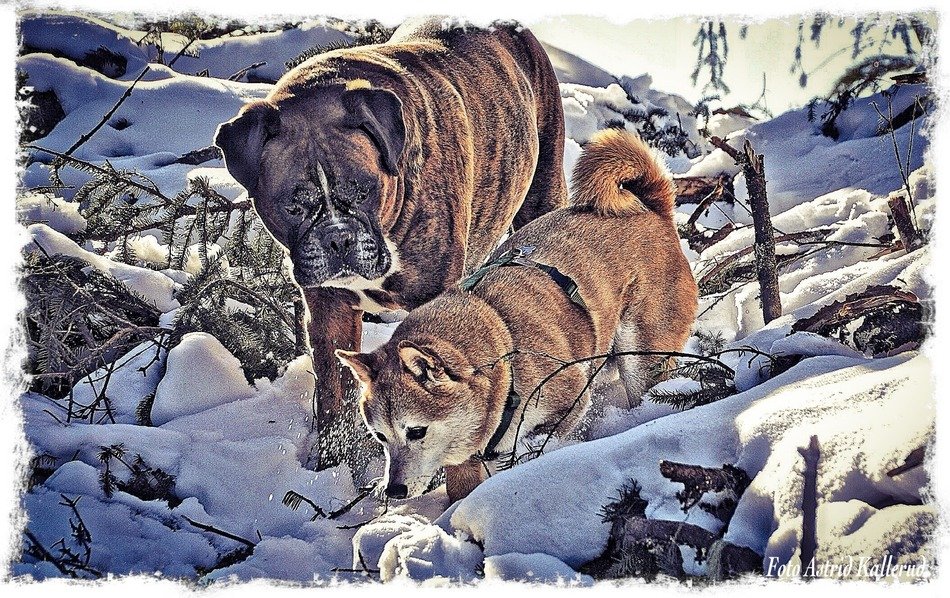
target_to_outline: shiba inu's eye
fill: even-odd
[[[411,427],[407,429],[406,436],[407,440],[411,441],[415,440],[419,440],[425,437],[427,431],[427,427]]]
[[[383,443],[388,443],[387,439],[385,435],[379,432],[375,432],[375,436],[379,441]]]

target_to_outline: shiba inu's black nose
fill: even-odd
[[[385,492],[388,497],[392,498],[401,499],[406,498],[408,493],[408,489],[406,485],[400,484],[389,484],[387,487]]]

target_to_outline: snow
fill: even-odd
[[[108,378],[108,395],[112,416],[115,423],[135,424],[139,422],[138,411],[146,397],[154,394],[159,383],[163,380],[166,351],[159,342],[146,342],[136,346],[132,351],[114,361],[111,368],[101,368],[79,381],[73,388],[73,400],[81,404],[92,404],[102,391]]]
[[[763,565],[788,570],[800,565],[802,460],[797,450],[816,434],[822,453],[819,470],[819,560],[842,561],[855,554],[892,554],[900,564],[930,558],[937,517],[926,467],[888,476],[915,448],[932,445],[934,435],[933,364],[915,351],[875,360],[835,340],[791,330],[793,323],[871,285],[890,284],[916,294],[925,305],[932,304],[930,249],[882,254],[883,247],[844,245],[821,247],[782,242],[780,256],[810,252],[779,273],[783,317],[763,324],[756,283],[737,283],[702,300],[695,329],[721,333],[730,352],[722,360],[736,371],[736,395],[685,412],[647,399],[635,410],[604,406],[586,426],[583,439],[556,439],[546,455],[493,476],[462,501],[450,506],[443,486],[418,499],[382,504],[374,493],[334,520],[318,517],[305,501],[295,510],[281,503],[287,491],[296,491],[328,513],[351,502],[359,493],[346,466],[312,472],[314,379],[309,358],[298,357],[274,380],[247,381],[239,362],[211,334],[190,333],[168,351],[147,340],[73,385],[72,400],[85,406],[96,401],[107,375],[109,416],[99,411],[93,421],[67,417],[67,402],[28,391],[18,399],[32,455],[49,458],[54,472],[22,496],[29,527],[45,547],[70,537],[71,499],[91,532],[90,567],[110,574],[149,573],[212,584],[265,578],[305,583],[361,582],[379,580],[440,585],[496,580],[584,586],[594,581],[576,570],[603,552],[609,531],[599,512],[631,478],[641,484],[647,517],[692,523],[763,554]],[[286,31],[196,41],[197,58],[183,55],[172,68],[154,64],[109,122],[126,127],[105,126],[74,153],[79,159],[142,172],[172,196],[200,175],[232,202],[247,197],[217,159],[198,166],[172,163],[180,154],[210,146],[215,128],[247,102],[265,96],[270,86],[225,79],[251,63],[267,62],[250,73],[251,80],[279,78],[284,62],[310,46],[348,38],[337,24],[313,20]],[[764,155],[774,227],[782,233],[818,231],[831,242],[874,244],[894,233],[886,200],[903,188],[889,136],[877,136],[879,95],[859,101],[841,117],[839,139],[823,137],[802,108],[759,123],[733,115],[713,115],[708,127],[738,147],[746,138]],[[136,43],[145,33],[66,13],[27,13],[21,24],[25,42],[37,51],[16,60],[36,91],[54,90],[67,117],[35,145],[62,152],[99,122],[155,54],[155,47]],[[180,304],[175,294],[201,266],[192,247],[182,270],[166,270],[167,248],[154,230],[129,239],[138,265],[119,264],[115,248],[74,241],[86,224],[72,196],[89,176],[67,167],[61,173],[69,188],[40,192],[29,189],[48,185],[50,155],[35,151],[24,173],[15,208],[30,241],[23,251],[72,256],[127,286],[157,308],[162,328],[173,329]],[[580,58],[551,47],[566,116],[565,167],[568,173],[590,135],[610,121],[649,113],[659,129],[683,122],[697,153],[664,158],[673,171],[691,176],[738,172],[732,160],[700,139],[684,99],[653,89],[650,75],[616,77]],[[711,467],[739,465],[752,479],[728,527],[698,507],[684,514],[675,494],[683,488],[661,477],[658,466],[663,459]],[[144,500],[118,489],[108,498],[101,484],[103,447],[115,446],[174,477],[178,504]],[[753,245],[742,175],[734,182],[739,205],[718,204],[697,222],[710,230],[733,220],[738,227],[728,237],[699,253],[684,249],[698,279],[729,256]],[[901,152],[913,145],[908,178],[918,219],[928,231],[936,211],[936,191],[925,132],[907,125],[894,133]],[[129,59],[125,75],[103,74],[76,64],[101,45]],[[383,323],[363,323],[362,349],[370,351],[390,338],[403,314],[394,314]],[[766,359],[748,350],[804,358],[787,372],[767,380]],[[63,576],[48,563],[24,556],[11,573],[42,578]],[[222,561],[245,545],[193,526],[186,518],[238,535],[255,545],[247,559]],[[893,97],[895,112],[906,106],[917,89],[906,85]],[[695,389],[696,381],[675,377],[655,390]],[[706,569],[684,549],[686,571],[700,576]],[[185,43],[180,36],[166,35],[166,58]],[[149,426],[139,424],[146,399],[154,393]],[[112,462],[111,473],[126,481],[129,471]],[[844,577],[865,577],[858,561]],[[677,214],[684,222],[692,207],[684,206]]]
[[[452,581],[462,582],[473,581],[476,577],[476,569],[482,562],[482,552],[474,545],[462,538],[449,535],[441,528],[429,525],[415,528],[397,536],[386,544],[382,555],[379,560],[380,574],[382,581],[389,581],[401,578],[430,582],[431,585],[442,585]]]
[[[673,495],[678,486],[661,477],[658,466],[660,459],[714,467],[734,462],[754,479],[742,498],[724,539],[761,551],[787,564],[797,540],[788,536],[788,520],[800,515],[801,481],[787,472],[802,472],[797,448],[807,446],[810,435],[817,434],[822,453],[819,494],[831,500],[858,500],[873,505],[880,501],[920,500],[927,476],[919,469],[893,479],[882,473],[900,464],[912,448],[926,442],[933,431],[934,405],[929,381],[931,364],[924,357],[906,354],[880,361],[839,357],[816,357],[759,386],[716,403],[654,420],[618,435],[564,448],[488,479],[437,523],[458,534],[469,535],[483,546],[486,557],[529,553],[539,547],[572,568],[599,556],[606,544],[609,526],[600,519],[600,508],[612,499],[624,483],[635,479],[643,488],[641,494],[649,503],[645,514],[650,518],[685,521],[718,533],[723,523],[705,512],[694,509],[685,515]],[[428,537],[419,530],[392,541],[400,543],[399,555],[407,552],[403,543]],[[448,533],[433,525],[431,534]]]
[[[85,220],[79,213],[78,204],[65,201],[64,199],[47,194],[27,192],[18,199],[16,208],[18,221],[25,225],[36,224],[44,224],[57,231],[68,235],[82,232],[86,226]]]
[[[485,579],[499,579],[507,581],[518,581],[532,583],[563,584],[575,586],[589,586],[593,584],[593,580],[590,576],[578,574],[572,569],[556,558],[543,553],[524,554],[512,553],[506,555],[487,557],[484,563]]]
[[[248,398],[254,393],[247,384],[239,361],[214,337],[206,333],[188,333],[182,338],[180,343],[168,352],[166,371],[157,387],[151,412],[152,423],[162,425],[178,417],[194,414],[233,401]],[[196,379],[195,374],[201,374]]]
[[[352,36],[332,26],[324,19],[312,19],[289,30],[194,41],[174,64],[175,73],[192,74],[207,70],[212,78],[226,80],[231,76],[255,64],[265,63],[248,71],[243,77],[246,81],[248,76],[261,80],[276,81],[287,70],[285,64],[303,51],[313,47],[348,42]],[[126,71],[120,79],[134,79],[157,53],[154,44],[139,43],[147,32],[122,28],[95,18],[51,11],[40,13],[25,13],[20,25],[23,44],[37,50],[78,61],[103,46],[127,59]],[[165,33],[163,37],[166,60],[171,60],[188,42],[182,35]],[[61,35],[63,30],[68,30],[70,35]]]
[[[886,114],[886,101],[880,93],[845,112],[851,120],[838,142],[821,134],[820,123],[808,121],[808,109],[793,110],[734,134],[727,140],[734,148],[741,148],[744,141],[749,140],[757,152],[764,155],[767,174],[767,189],[771,213],[776,216],[801,203],[836,190],[850,188],[863,189],[875,195],[884,195],[898,188],[900,175],[889,135],[879,136],[875,134],[880,119],[869,103],[875,101]],[[927,142],[921,122],[906,124],[895,132],[896,143],[901,153],[901,159],[909,164],[908,173],[922,167]],[[739,173],[733,161],[717,148],[710,157],[695,164],[686,174],[690,176],[716,175],[720,172]],[[895,109],[924,91],[919,85],[900,86],[894,94]],[[734,181],[737,198],[744,201],[748,198],[742,173]]]
[[[152,179],[162,191],[173,195],[183,187],[182,182],[195,166],[173,163],[181,154],[211,146],[217,125],[235,115],[242,104],[265,95],[269,86],[174,74],[170,77],[154,81],[140,81],[129,97],[109,120],[116,126],[105,125],[72,154],[77,158],[99,164],[107,160],[118,170],[136,169]],[[131,82],[114,80],[98,73],[78,66],[69,60],[44,54],[29,54],[18,59],[17,68],[28,74],[28,84],[37,91],[54,90],[67,115],[48,136],[36,142],[40,147],[63,153],[82,135],[91,130],[129,88]],[[49,166],[53,156],[36,151],[35,160],[22,174],[23,185],[30,187],[49,184]],[[85,174],[67,168],[62,171],[64,184],[80,186],[87,178]],[[68,200],[75,191],[62,190],[62,196]],[[127,126],[116,128],[122,120]]]

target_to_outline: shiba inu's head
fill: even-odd
[[[370,354],[336,350],[337,357],[351,369],[361,383],[360,411],[366,425],[375,438],[383,445],[387,459],[386,494],[394,498],[414,497],[423,493],[441,466],[461,464],[485,447],[500,417],[506,386],[501,381],[504,368],[480,368],[455,347],[437,339],[428,338],[423,340],[393,340]]]

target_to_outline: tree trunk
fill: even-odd
[[[922,246],[922,241],[921,237],[913,223],[906,198],[901,194],[891,198],[888,202],[898,233],[900,240],[908,254]]]
[[[764,156],[755,153],[750,142],[746,140],[741,153],[717,137],[711,137],[711,143],[731,156],[742,169],[745,176],[754,228],[754,251],[756,259],[756,270],[759,283],[764,322],[768,323],[782,315],[782,310],[777,277],[777,262],[775,252],[774,231],[771,221],[767,196],[764,166]]]
[[[764,167],[764,156],[755,153],[750,143],[746,140],[744,148],[746,158],[742,166],[746,179],[753,219],[755,234],[755,251],[758,277],[764,320],[766,324],[781,316],[782,310],[777,277],[777,264],[775,251],[774,232],[769,212]]]

